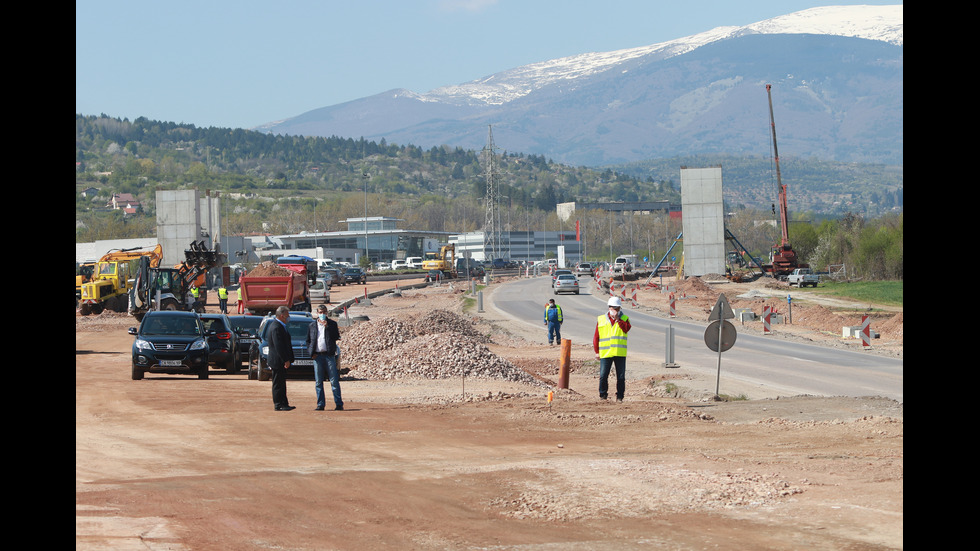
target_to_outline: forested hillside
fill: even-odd
[[[355,139],[271,135],[240,129],[217,128],[148,120],[76,115],[76,242],[155,235],[155,190],[193,188],[221,195],[223,233],[327,231],[346,229],[342,219],[366,215],[400,218],[402,228],[457,232],[479,230],[486,218],[484,152],[443,146],[428,149]],[[722,165],[726,200],[741,241],[760,256],[779,238],[769,226],[758,222],[772,219],[769,205],[776,200],[769,160],[726,157],[672,159],[597,169],[560,165],[542,157],[495,149],[501,226],[516,231],[574,229],[556,218],[555,205],[560,202],[645,201],[665,200],[680,204],[679,167]],[[834,240],[818,231],[837,232],[842,226],[835,220],[845,214],[850,231],[883,212],[901,207],[902,169],[783,160],[783,181],[791,188],[791,231],[800,234],[798,253],[837,251],[821,262],[835,263],[856,250],[847,237]],[[668,248],[681,225],[660,215],[613,218],[602,212],[578,211],[588,252],[595,258],[629,252],[652,257]],[[142,213],[127,218],[104,207],[114,193],[131,193],[142,205]],[[888,224],[899,231],[899,267],[885,270],[900,275],[901,217],[890,216]],[[801,207],[822,203],[834,207],[818,212]],[[819,247],[821,239],[834,241],[838,247]],[[843,195],[846,201],[830,200]]]

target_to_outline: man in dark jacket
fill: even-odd
[[[285,306],[281,306],[276,310],[275,319],[267,323],[270,323],[268,364],[272,372],[272,392],[274,404],[276,411],[288,411],[296,408],[288,404],[286,384],[286,372],[294,358],[291,340],[287,325],[289,318],[289,309]]]
[[[306,342],[307,351],[315,363],[315,386],[317,401],[316,411],[321,411],[325,409],[324,379],[329,378],[336,410],[344,410],[339,381],[339,373],[337,365],[337,360],[339,353],[337,342],[340,338],[338,323],[328,318],[328,307],[322,303],[318,308],[318,317],[310,324]]]

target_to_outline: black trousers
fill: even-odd
[[[279,368],[272,368],[272,395],[275,408],[278,409],[289,405],[287,397],[286,378],[286,370],[283,366]]]
[[[608,396],[608,378],[610,374],[611,368],[615,367],[616,383],[616,398],[622,401],[625,391],[626,356],[617,356],[616,357],[600,358],[600,367],[599,396],[604,399]]]

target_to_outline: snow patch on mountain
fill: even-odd
[[[723,26],[701,33],[653,45],[607,52],[586,53],[527,65],[493,74],[467,83],[440,87],[423,94],[418,94],[416,99],[426,102],[438,102],[461,105],[499,105],[512,101],[544,87],[562,81],[571,82],[577,79],[597,74],[635,59],[653,55],[665,59],[687,53],[712,42],[753,34],[819,34],[860,38],[882,41],[897,45],[903,45],[903,6],[832,6],[813,8],[773,18],[745,26]]]

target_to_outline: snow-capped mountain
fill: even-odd
[[[718,27],[703,33],[648,46],[598,53],[587,53],[528,65],[504,71],[467,83],[441,87],[418,96],[418,100],[450,103],[499,105],[516,99],[551,84],[563,81],[572,81],[608,70],[633,59],[654,56],[666,59],[684,54],[714,42],[755,34],[811,34],[860,38],[885,42],[899,46],[903,44],[903,5],[893,6],[834,6],[814,8],[740,27]]]
[[[755,138],[760,126],[768,130],[768,106],[763,85],[773,83],[773,99],[785,155],[901,164],[902,160],[903,58],[903,5],[893,6],[831,6],[806,10],[739,27],[723,27],[658,44],[609,52],[587,53],[521,66],[463,84],[444,86],[422,94],[402,89],[315,110],[256,129],[272,133],[355,137],[428,147],[445,144],[478,150],[485,143],[488,124],[493,126],[495,143],[508,150],[543,155],[562,162],[594,165],[681,154],[714,153],[766,153],[766,132]]]

